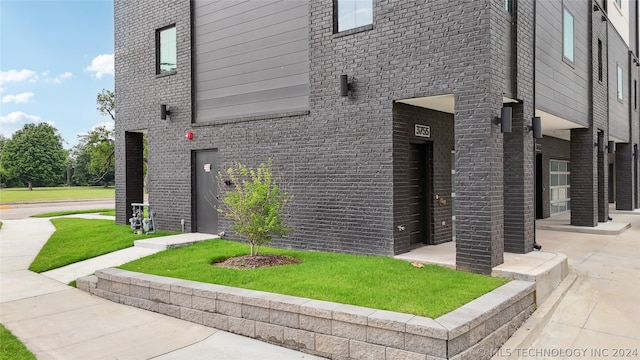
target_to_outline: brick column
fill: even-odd
[[[615,179],[616,183],[616,209],[634,211],[634,206],[633,202],[634,194],[634,190],[633,181],[634,177],[633,160],[632,148],[629,143],[616,143],[615,160],[615,167],[616,175]]]
[[[607,222],[609,215],[609,198],[608,175],[608,154],[606,150],[601,152],[597,152],[597,164],[598,186],[598,222]],[[603,133],[603,140],[606,138]]]
[[[599,150],[594,145],[597,141],[597,135],[593,129],[571,129],[570,137],[571,179],[570,183],[571,189],[571,225],[596,227],[598,220],[597,197],[598,193],[597,165],[596,152]]]
[[[534,238],[534,206],[535,199],[534,194],[535,188],[533,151],[533,138],[532,133],[528,131],[527,127],[531,122],[530,117],[525,114],[523,104],[514,104],[513,109],[513,126],[512,133],[504,134],[504,250],[513,253],[526,253],[533,250]]]
[[[504,243],[503,220],[503,155],[502,136],[499,125],[493,124],[502,106],[501,96],[490,96],[492,103],[487,102],[487,96],[477,94],[462,94],[456,97],[455,128],[456,154],[456,263],[457,269],[490,275],[492,268],[503,262]]]

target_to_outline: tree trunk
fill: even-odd
[[[32,186],[33,182],[31,181],[27,181],[28,183],[28,190],[31,191],[32,191]]]

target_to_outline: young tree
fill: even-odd
[[[46,123],[35,124],[30,123],[25,125],[22,129],[15,132],[10,140],[5,143],[2,149],[1,160],[3,166],[7,173],[26,182],[30,191],[34,182],[49,182],[59,179],[65,170],[66,153],[62,145],[62,138],[54,127]]]
[[[250,256],[257,256],[260,246],[271,241],[273,236],[284,236],[294,230],[286,224],[283,209],[292,198],[288,194],[281,191],[272,174],[272,162],[270,158],[267,164],[261,163],[257,169],[248,168],[242,164],[238,164],[233,168],[228,169],[225,177],[219,173],[218,182],[221,189],[226,189],[228,183],[233,187],[229,190],[219,192],[224,194],[222,201],[223,208],[219,208],[218,211],[234,222],[233,229],[236,233],[247,235],[250,245]]]

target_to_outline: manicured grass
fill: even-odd
[[[133,234],[128,225],[117,225],[111,220],[100,220],[68,218],[51,219],[56,228],[55,232],[49,239],[28,269],[39,273],[125,248],[133,246],[134,240],[144,239],[175,234],[170,232],[162,231],[147,235],[141,235]]]
[[[213,240],[182,248],[168,250],[132,262],[119,267],[125,270],[264,291],[412,314],[436,318],[506,283],[505,279],[491,277],[457,271],[428,264],[423,268],[416,268],[407,262],[386,257],[360,256],[342,254],[275,249],[261,247],[261,252],[295,257],[302,260],[301,264],[250,270],[238,270],[216,267],[209,264],[231,257],[248,254],[249,245],[222,240]]]
[[[88,210],[75,210],[61,211],[44,213],[30,216],[32,217],[39,218],[57,217],[61,216],[77,214],[98,213],[102,215],[104,214],[113,212],[113,216],[115,216],[115,209],[90,209]]]
[[[111,210],[101,212],[100,215],[111,216],[116,216],[116,212],[115,209],[111,209]]]
[[[0,189],[0,203],[29,202],[68,200],[100,199],[115,198],[115,188],[93,187],[56,187],[44,188],[34,188],[31,192],[26,188],[20,188]]]
[[[25,346],[22,342],[18,339],[8,330],[0,324],[0,360],[29,360],[31,359],[35,360],[36,358]]]

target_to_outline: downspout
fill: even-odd
[[[532,105],[533,109],[532,120],[535,116],[536,110],[536,36],[537,20],[536,22],[537,14],[537,0],[533,0],[533,47],[532,51],[533,57],[533,77],[532,82],[533,100]],[[537,243],[536,229],[537,215],[537,195],[538,187],[536,183],[537,181],[537,164],[536,141],[534,137],[533,144],[533,149],[532,154],[533,158],[534,192],[534,223],[533,234],[534,242],[533,246],[535,250],[541,250],[542,246]]]

